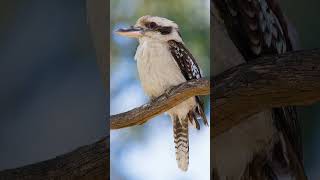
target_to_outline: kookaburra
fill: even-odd
[[[137,38],[139,42],[139,45],[136,51],[135,58],[137,65],[140,80],[145,93],[152,99],[153,99],[161,95],[174,86],[175,86],[192,79],[198,79],[202,77],[199,67],[195,59],[188,49],[185,46],[179,31],[178,25],[172,21],[165,18],[147,15],[138,19],[135,25],[129,28],[116,30],[118,34],[129,37]],[[197,120],[198,116],[202,118],[205,125],[208,125],[203,108],[203,104],[198,96],[189,99],[176,106],[168,111],[173,123],[173,130],[176,153],[176,158],[179,168],[184,171],[187,171],[189,162],[189,148],[188,125],[190,123],[194,125],[198,129],[200,128]]]
[[[213,140],[213,155],[211,164],[215,179],[226,180],[279,180],[286,179],[305,180],[306,178],[303,166],[302,155],[302,147],[300,129],[300,125],[295,107],[291,106],[270,109],[266,109],[247,118],[246,120],[220,135]],[[280,7],[276,0],[212,0],[211,16],[212,20],[211,28],[213,28],[212,40],[213,50],[213,73],[216,75],[232,67],[252,60],[265,55],[279,54],[294,50],[297,48],[296,34],[293,28],[281,11]]]

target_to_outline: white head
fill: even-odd
[[[137,38],[140,40],[148,40],[166,42],[170,40],[174,40],[178,42],[182,42],[181,35],[180,37],[178,25],[172,21],[165,18],[154,16],[147,15],[139,18],[134,26],[132,26],[129,28],[123,28],[116,31],[118,34],[123,36]]]

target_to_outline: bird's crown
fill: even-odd
[[[151,23],[155,23],[154,25],[160,26],[163,27],[169,27],[173,28],[178,29],[178,25],[174,22],[168,19],[162,17],[146,15],[139,18],[136,23],[136,26],[149,27]]]

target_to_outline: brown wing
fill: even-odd
[[[213,0],[214,6],[218,11],[217,13],[223,21],[227,29],[229,35],[231,39],[235,44],[245,59],[249,61],[258,57],[270,54],[279,54],[293,50],[288,31],[286,20],[278,4],[275,0]],[[300,122],[297,117],[296,109],[293,105],[289,107],[275,108],[273,110],[273,116],[274,122],[277,128],[284,136],[285,141],[288,141],[290,147],[294,153],[296,161],[292,163],[298,163],[300,168],[302,164],[302,150]],[[285,151],[279,146],[274,153],[277,158],[285,158],[283,154],[279,155],[278,151]],[[303,169],[298,169],[291,167],[291,170],[303,171]]]
[[[199,66],[198,65],[195,59],[191,53],[189,51],[182,43],[174,41],[175,40],[171,40],[167,43],[169,43],[169,48],[172,55],[176,61],[182,73],[186,79],[186,80],[197,79],[201,78],[202,77]]]
[[[186,80],[197,79],[201,78],[202,77],[200,69],[195,59],[191,53],[189,51],[182,43],[174,41],[175,40],[171,40],[167,42],[169,43],[169,49],[171,53],[179,67]],[[189,113],[190,118],[188,119],[193,119],[196,124],[197,129],[199,129],[199,125],[196,118],[196,115],[200,116],[203,120],[205,125],[209,125],[208,124],[203,108],[203,103],[199,96],[196,96],[196,100],[198,104],[198,105],[195,110],[195,113],[191,112],[192,113]]]

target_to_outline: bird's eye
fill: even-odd
[[[154,22],[150,22],[148,25],[148,28],[153,29],[155,29],[157,26],[158,25]]]

